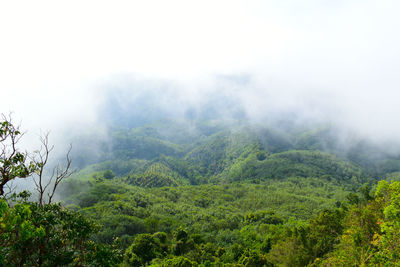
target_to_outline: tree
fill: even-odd
[[[0,239],[0,266],[117,266],[122,260],[121,251],[110,245],[98,244],[91,239],[92,235],[99,230],[99,225],[84,217],[81,213],[66,208],[52,202],[56,189],[63,179],[70,175],[71,160],[69,156],[69,150],[66,157],[66,163],[65,167],[56,166],[49,178],[45,180],[45,168],[49,159],[49,155],[53,148],[48,141],[48,133],[41,138],[42,148],[37,152],[30,154],[20,151],[17,145],[23,135],[17,126],[12,123],[11,118],[3,115],[0,123]],[[29,202],[30,193],[25,191],[18,194],[13,193],[10,198],[6,198],[4,190],[8,183],[17,177],[24,178],[36,174],[34,180],[39,196],[38,202]]]
[[[73,173],[70,169],[72,161],[70,157],[70,153],[72,148],[71,144],[66,156],[66,162],[65,166],[58,165],[54,167],[51,174],[46,181],[45,176],[44,178],[46,168],[45,168],[48,162],[50,154],[54,148],[54,146],[49,144],[49,133],[45,133],[40,139],[42,145],[40,150],[36,151],[34,159],[34,164],[37,168],[36,177],[34,178],[34,182],[36,186],[36,189],[39,195],[38,200],[39,204],[42,205],[45,203],[45,196],[47,192],[47,204],[50,204],[52,201],[56,190],[58,186],[64,179],[68,177]]]
[[[16,126],[12,123],[11,116],[6,116],[2,113],[0,124],[0,194],[1,197],[4,197],[4,189],[8,182],[12,181],[16,178],[25,178],[37,171],[38,167],[33,161],[28,162],[28,152],[21,152],[18,148],[18,144],[23,134],[19,129],[19,126]]]
[[[155,264],[149,265],[152,267],[192,267],[197,266],[199,265],[195,262],[190,260],[189,259],[182,256],[173,256],[172,258],[168,258],[164,260],[160,263],[159,264]]]
[[[124,266],[134,266],[145,265],[149,263],[152,259],[163,256],[163,250],[160,244],[162,241],[157,238],[158,235],[144,234],[140,234],[136,236],[134,241],[126,251],[124,257]]]
[[[10,208],[4,199],[0,199],[0,266],[117,266],[122,259],[121,251],[112,246],[94,243],[90,238],[92,234],[98,231],[99,226],[78,212],[67,209],[58,204],[46,204],[42,205],[24,200]]]
[[[115,177],[115,175],[112,170],[106,170],[103,175],[104,178],[107,179],[111,179]]]
[[[389,183],[385,181],[380,181],[378,184],[377,190],[375,195],[376,201],[379,204],[381,213],[381,218],[378,219],[378,223],[380,227],[380,233],[377,233],[374,237],[374,244],[378,247],[379,251],[374,254],[375,260],[378,263],[392,263],[394,267],[400,265],[400,187],[400,182],[396,181]]]
[[[17,146],[24,134],[19,130],[19,126],[15,126],[12,121],[11,116],[6,116],[2,114],[0,124],[0,141],[1,145],[0,158],[0,197],[5,195],[4,189],[8,183],[16,178],[26,178],[30,176],[34,176],[34,181],[38,195],[38,203],[43,206],[47,196],[47,205],[52,202],[56,190],[61,181],[73,174],[70,170],[71,164],[70,152],[72,148],[72,144],[66,155],[66,162],[65,166],[58,165],[54,167],[49,177],[45,177],[49,156],[54,148],[49,142],[49,132],[40,137],[41,148],[33,153],[21,152]]]

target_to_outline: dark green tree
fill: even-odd
[[[2,113],[0,123],[0,145],[1,143],[0,151],[0,196],[4,196],[5,192],[4,190],[8,182],[12,181],[16,178],[25,178],[29,176],[37,170],[37,165],[32,161],[28,163],[28,154],[20,151],[18,144],[23,134],[18,127],[13,124],[10,116],[6,116]]]
[[[121,252],[113,246],[104,245],[93,242],[90,238],[92,234],[99,230],[99,226],[87,219],[79,213],[65,208],[58,204],[48,204],[42,205],[35,203],[22,201],[11,208],[3,198],[0,202],[0,266],[114,266],[121,262],[122,258]]]
[[[141,234],[137,235],[134,241],[131,245],[126,251],[124,257],[124,266],[139,266],[144,265],[150,262],[154,258],[162,256],[163,250],[163,246],[159,243],[164,240],[163,236],[159,239],[160,234],[156,233],[155,235],[147,234]]]
[[[106,170],[103,175],[104,178],[107,179],[111,179],[115,177],[115,175],[112,170]]]

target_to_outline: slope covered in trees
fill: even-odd
[[[40,257],[43,262],[69,266],[74,264],[102,266],[300,266],[381,265],[395,263],[399,246],[397,239],[397,196],[400,190],[398,183],[376,182],[382,178],[396,179],[400,170],[399,157],[362,140],[354,140],[346,147],[333,128],[327,127],[268,126],[252,125],[241,122],[212,121],[194,122],[162,121],[133,128],[112,128],[106,138],[75,137],[74,165],[80,169],[62,184],[57,193],[63,204],[38,205],[23,199],[9,206],[2,201],[0,235],[7,236],[1,246],[6,256],[0,259],[4,262],[17,265],[20,258],[27,266]],[[24,251],[30,247],[39,248],[30,258],[24,257]],[[10,247],[17,238],[24,242],[20,250]],[[47,252],[54,251],[55,258],[46,258]],[[54,244],[64,238],[64,248]],[[19,219],[14,233],[9,230]]]
[[[274,127],[264,127],[237,122],[233,123],[163,121],[131,129],[119,129],[112,133],[109,141],[112,145],[103,150],[104,158],[96,163],[85,168],[63,187],[62,195],[66,204],[78,208],[87,216],[101,223],[104,227],[94,237],[96,241],[110,244],[118,236],[125,251],[124,264],[130,266],[152,264],[156,266],[181,266],[213,265],[261,266],[265,265],[300,266],[311,264],[325,264],[333,252],[340,244],[339,239],[345,228],[350,209],[373,199],[366,197],[367,183],[373,185],[382,177],[396,177],[398,157],[386,154],[372,145],[361,141],[345,147],[331,127],[296,127],[281,129]],[[113,175],[104,175],[110,171]]]
[[[280,129],[275,125],[270,126],[252,125],[241,122],[222,122],[217,121],[201,122],[184,122],[162,121],[132,129],[123,129],[111,130],[107,138],[108,145],[98,145],[93,157],[91,151],[91,143],[96,143],[96,139],[90,143],[83,137],[84,142],[74,152],[79,155],[76,166],[87,166],[78,176],[89,176],[95,172],[110,170],[118,177],[123,177],[132,184],[152,186],[153,182],[146,180],[157,180],[158,176],[161,182],[154,182],[154,186],[215,183],[239,181],[261,181],[271,179],[281,179],[289,177],[317,177],[327,180],[333,180],[347,187],[351,186],[355,189],[365,182],[377,180],[400,170],[400,156],[386,153],[383,149],[358,139],[345,143],[331,127],[296,127]],[[97,158],[96,164],[88,165],[83,161],[78,161],[80,157]],[[79,139],[75,140],[79,145]]]

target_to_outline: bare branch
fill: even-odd
[[[70,176],[72,173],[70,169],[72,161],[70,157],[70,153],[72,149],[72,144],[67,152],[66,159],[66,164],[63,168],[59,165],[53,168],[52,173],[45,181],[45,170],[49,160],[49,155],[53,150],[55,146],[49,144],[49,134],[48,132],[39,137],[42,144],[40,150],[36,152],[36,158],[35,163],[38,167],[38,170],[36,174],[35,184],[39,197],[38,201],[40,205],[45,205],[45,193],[47,196],[47,203],[51,203],[54,197],[56,189],[62,180]]]
[[[7,184],[6,183],[5,187],[7,191],[7,192],[4,193],[4,198],[7,199],[9,195],[11,195],[14,191],[15,193],[16,188],[16,184],[15,186],[12,182]]]
[[[72,145],[71,143],[68,151],[66,155],[66,164],[64,168],[63,168],[59,166],[55,167],[57,168],[55,180],[53,187],[51,192],[48,193],[48,198],[49,196],[48,203],[49,204],[50,204],[54,196],[56,190],[61,181],[68,177],[72,175],[74,171],[71,171],[70,169],[72,161],[70,157],[70,153],[72,149]]]
[[[4,188],[12,189],[12,187],[6,187],[8,182],[18,177],[25,178],[34,174],[34,180],[35,188],[38,193],[39,197],[38,201],[40,205],[51,202],[54,198],[55,192],[57,188],[62,181],[73,173],[70,169],[72,160],[71,162],[70,154],[72,146],[71,144],[67,153],[65,166],[59,165],[52,170],[52,175],[48,177],[46,170],[49,160],[50,154],[55,147],[49,143],[49,132],[40,135],[39,139],[41,143],[40,149],[32,154],[26,152],[22,152],[17,148],[19,143],[24,134],[19,130],[19,126],[15,126],[12,122],[11,115],[7,116],[0,113],[0,197],[5,197],[4,193]],[[28,163],[28,159],[32,160]],[[47,202],[45,199],[47,196]]]

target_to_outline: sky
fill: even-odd
[[[173,110],[177,106],[199,107],[217,94],[238,100],[251,119],[261,119],[278,112],[290,111],[311,119],[326,120],[375,139],[396,140],[400,133],[400,106],[397,102],[400,98],[400,34],[399,1],[329,1],[325,0],[291,1],[246,0],[158,1],[151,0],[143,1],[89,1],[22,1],[0,1],[0,113],[13,112],[14,116],[28,131],[37,132],[44,129],[54,131],[77,128],[83,129],[87,126],[102,123],[99,111],[110,95],[122,93],[115,88],[125,88],[119,99],[134,98],[152,91],[149,97],[158,99]]]

